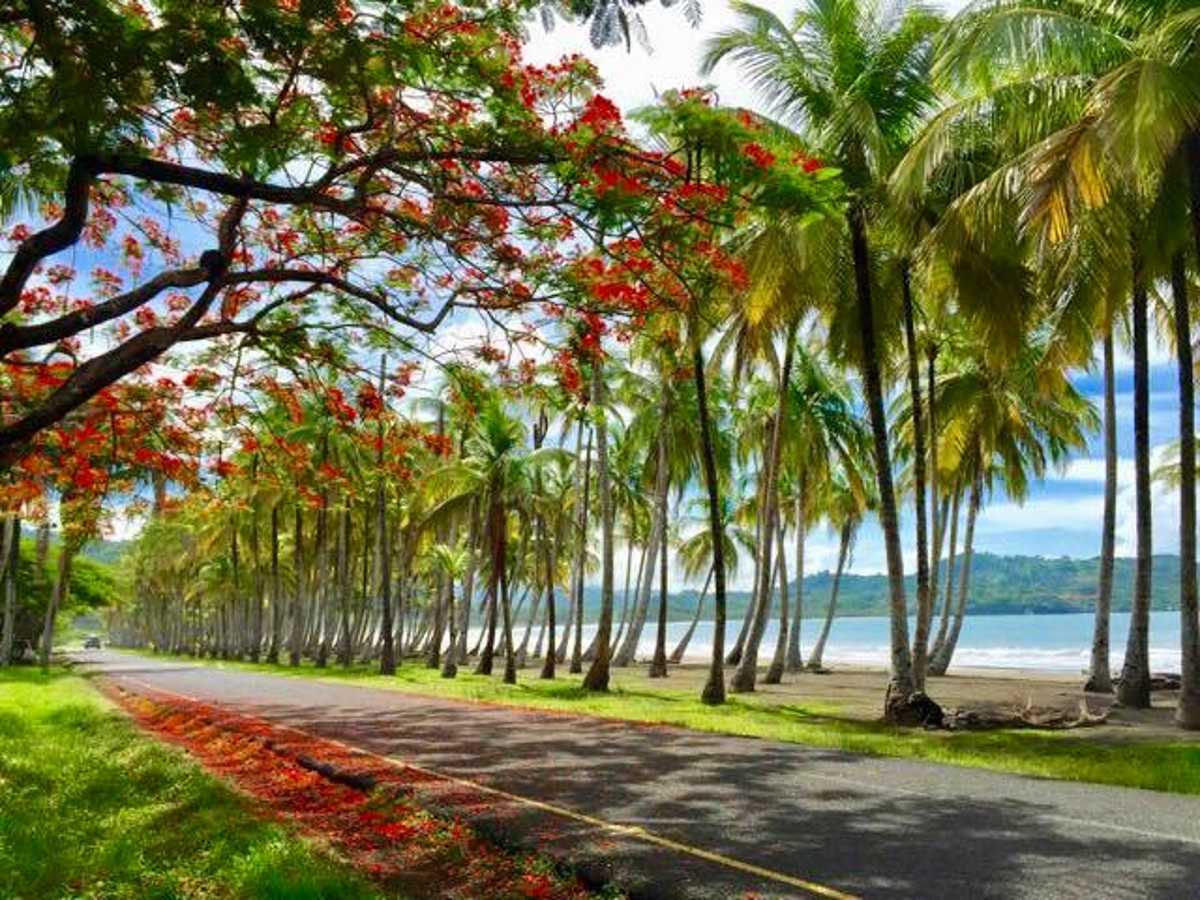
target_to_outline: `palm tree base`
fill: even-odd
[[[1113,686],[1111,678],[1107,675],[1098,676],[1093,674],[1084,684],[1083,689],[1086,693],[1113,694]]]
[[[723,678],[721,673],[712,673],[702,692],[701,701],[708,705],[722,705],[726,700],[726,693]]]
[[[775,685],[782,683],[783,669],[782,665],[772,664],[764,679],[764,684]]]
[[[729,691],[732,693],[750,693],[755,691],[756,679],[756,672],[755,667],[749,666],[739,666],[730,680],[729,685]]]
[[[668,673],[667,662],[665,658],[660,658],[656,656],[649,667],[648,678],[663,678],[668,677]]]
[[[1175,716],[1175,722],[1180,728],[1187,730],[1200,731],[1200,690],[1191,690],[1185,689],[1180,696]]]
[[[1126,707],[1140,709],[1147,709],[1151,707],[1151,691],[1149,677],[1141,675],[1123,675],[1117,690],[1117,702]]]

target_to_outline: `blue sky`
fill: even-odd
[[[584,53],[597,62],[606,83],[606,93],[627,110],[651,102],[657,90],[713,83],[723,103],[755,107],[760,104],[731,67],[722,67],[709,79],[698,74],[698,62],[705,39],[731,24],[733,17],[723,0],[710,0],[704,4],[704,21],[699,29],[689,29],[676,6],[668,10],[649,3],[642,11],[654,48],[652,55],[635,45],[629,53],[623,47],[592,51],[583,28],[560,25],[549,35],[533,27],[527,52],[530,62],[543,63],[570,52]],[[976,532],[979,550],[1009,554],[1088,557],[1097,555],[1103,495],[1102,441],[1096,434],[1086,456],[1073,461],[1063,475],[1053,474],[1042,484],[1034,486],[1024,507],[997,496],[982,515]],[[1132,367],[1128,354],[1119,350],[1117,394],[1120,467],[1117,554],[1133,554],[1132,443]],[[1175,369],[1164,349],[1155,347],[1152,358],[1151,441],[1156,449],[1177,439],[1177,389]],[[1174,553],[1177,548],[1177,501],[1168,495],[1155,495],[1155,550]],[[877,529],[867,525],[859,539],[852,570],[863,573],[882,571],[884,564],[882,543]],[[836,541],[822,530],[811,538],[807,564],[810,571],[833,567],[836,560]],[[1100,407],[1102,384],[1099,374],[1079,373],[1075,383]],[[758,0],[763,5],[783,15],[795,8],[791,0]],[[905,522],[905,545],[911,569],[913,540],[911,518]],[[948,13],[963,8],[966,0],[949,0],[941,5]]]

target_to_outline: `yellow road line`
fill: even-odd
[[[676,841],[650,832],[639,826],[621,825],[553,804],[509,792],[418,765],[399,758],[386,756],[330,738],[272,721],[272,725],[312,739],[323,740],[349,751],[374,758],[394,767],[408,768],[440,779],[581,822],[610,832],[637,839],[768,880],[778,882],[807,892],[812,895],[839,900],[859,900],[856,896],[827,886]],[[160,687],[136,678],[117,675],[122,680],[141,685],[149,690],[202,704],[221,705],[218,701],[205,700]]]

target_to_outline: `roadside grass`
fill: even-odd
[[[144,736],[81,678],[57,669],[46,675],[31,669],[0,669],[0,896],[15,898],[275,898],[291,900],[347,900],[381,896],[370,884],[283,825],[263,819],[248,801],[175,750]]]
[[[1010,729],[980,732],[926,731],[843,717],[835,705],[813,703],[774,705],[739,696],[716,708],[701,703],[693,693],[663,689],[615,689],[605,695],[583,691],[580,676],[561,675],[554,682],[528,678],[514,686],[501,683],[500,676],[478,676],[461,670],[455,679],[446,679],[415,661],[402,665],[394,677],[380,676],[372,666],[318,668],[307,662],[299,667],[176,657],[192,663],[360,685],[434,697],[513,706],[533,710],[568,713],[648,724],[671,725],[700,731],[781,741],[879,756],[908,758],[1055,779],[1131,787],[1185,794],[1200,794],[1200,741],[1117,741],[1082,729],[1069,731]]]

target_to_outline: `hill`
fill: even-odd
[[[1098,580],[1099,558],[1086,559],[1012,556],[977,553],[972,568],[968,610],[976,615],[1069,613],[1092,612]],[[847,616],[881,616],[887,614],[887,580],[885,575],[849,575],[844,574],[839,599],[839,614]],[[1152,609],[1171,610],[1178,608],[1180,559],[1173,555],[1162,555],[1153,557]],[[804,578],[805,616],[821,615],[826,606],[833,578],[831,572],[820,572]],[[1129,611],[1133,589],[1134,559],[1120,557],[1115,561],[1113,607],[1116,612]],[[698,591],[688,590],[671,594],[668,609],[671,620],[688,619],[694,612]],[[749,598],[748,591],[734,591],[729,593],[729,615],[732,620],[744,614]],[[593,621],[598,617],[599,588],[588,586],[585,595],[586,620]],[[915,575],[906,578],[910,609],[915,597]],[[620,588],[616,596],[618,614],[622,597]]]

